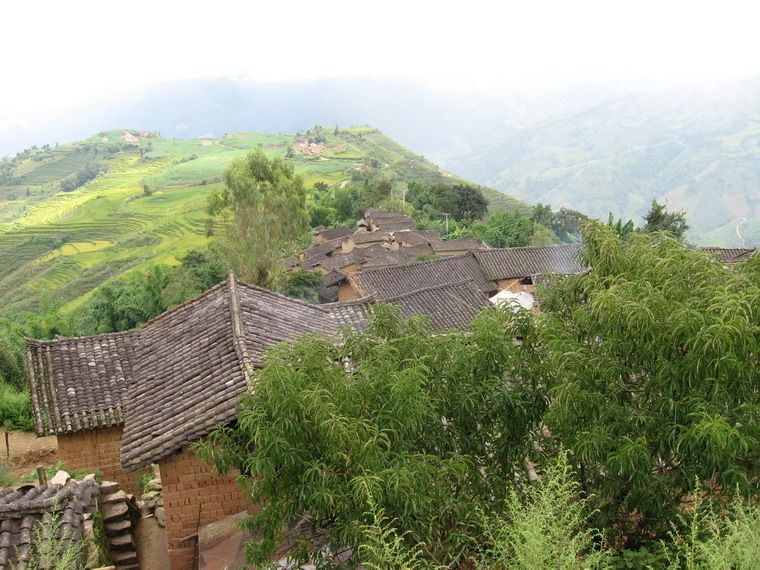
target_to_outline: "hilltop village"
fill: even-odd
[[[109,531],[124,538],[113,547],[117,568],[139,568],[128,516],[139,516],[134,497],[140,498],[142,479],[156,479],[146,499],[166,529],[167,557],[173,570],[194,568],[201,529],[258,508],[235,482],[235,475],[219,476],[191,451],[192,444],[237,418],[239,396],[251,388],[252,377],[264,366],[267,348],[309,333],[337,339],[342,327],[364,329],[374,304],[396,304],[404,318],[425,315],[436,332],[466,327],[485,306],[506,302],[535,311],[534,286],[555,275],[579,275],[591,269],[581,259],[581,244],[565,244],[541,247],[489,248],[473,239],[442,240],[438,231],[415,230],[414,220],[401,213],[370,209],[354,228],[316,229],[313,245],[299,256],[285,260],[286,269],[319,271],[324,277],[319,304],[311,304],[240,282],[233,273],[226,281],[131,331],[48,341],[27,340],[29,379],[37,434],[57,436],[60,460],[71,470],[99,472],[108,483],[99,490]],[[16,521],[0,528],[0,569],[14,559],[12,545],[26,546],[23,520],[31,500],[98,494],[93,482],[64,479],[39,496],[39,486],[0,495],[5,520]],[[708,249],[723,263],[732,264],[755,255],[754,250]],[[71,511],[72,524],[83,528],[93,507]],[[44,500],[35,512],[44,512]]]

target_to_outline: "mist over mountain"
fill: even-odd
[[[671,209],[686,209],[692,229],[688,237],[696,243],[722,245],[758,245],[760,238],[760,84],[757,79],[713,88],[688,87],[634,92],[584,86],[543,92],[497,93],[456,85],[446,88],[425,86],[411,81],[360,78],[265,82],[234,78],[177,81],[126,90],[119,97],[74,109],[54,120],[44,117],[10,117],[0,121],[0,155],[12,154],[27,146],[81,139],[106,129],[133,128],[158,131],[164,136],[184,139],[242,131],[295,132],[317,125],[371,125],[378,128],[409,149],[462,176],[529,201],[570,207],[604,219],[610,214],[640,221],[653,197],[665,201]]]

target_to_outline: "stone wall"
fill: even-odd
[[[140,494],[139,481],[142,472],[128,473],[122,470],[120,460],[120,449],[123,429],[119,427],[103,428],[83,431],[72,434],[57,435],[59,458],[69,471],[101,471],[103,480],[118,482],[121,489],[130,494]]]
[[[159,463],[166,523],[166,530],[171,570],[192,570],[195,550],[196,537],[199,527],[243,511],[252,511],[254,506],[251,500],[235,483],[235,474],[223,477],[216,475],[212,468],[195,455],[192,451],[185,448]]]

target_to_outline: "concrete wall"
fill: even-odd
[[[120,451],[123,428],[120,426],[81,431],[73,434],[57,435],[59,458],[68,470],[99,470],[103,476],[103,480],[118,482],[121,489],[128,493],[138,495],[142,492],[139,487],[139,479],[143,472],[127,473],[122,470],[120,460]]]
[[[192,451],[186,448],[159,462],[166,522],[166,530],[171,570],[192,570],[196,540],[195,535],[200,527],[245,510],[252,511],[254,506],[250,498],[234,483],[236,473],[223,477],[216,475],[212,468],[195,455]]]

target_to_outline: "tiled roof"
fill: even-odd
[[[445,240],[431,241],[430,244],[435,252],[467,251],[468,250],[482,248],[483,244],[478,240],[474,238],[460,238],[462,239]]]
[[[327,241],[327,242],[309,247],[304,253],[304,259],[308,259],[316,256],[323,255],[327,255],[331,253],[336,249],[340,248],[341,244],[339,240],[333,241]]]
[[[319,261],[318,265],[330,271],[347,267],[354,264],[361,264],[364,260],[364,256],[361,249],[354,249],[350,253],[335,255],[331,257],[327,257]]]
[[[46,435],[75,432],[86,429],[123,424],[124,416],[123,404],[128,384],[132,376],[132,367],[137,347],[137,335],[133,332],[43,341],[27,340],[27,367],[30,383],[31,399],[37,435]]]
[[[435,253],[432,248],[428,243],[420,245],[400,248],[397,252],[403,262],[415,262],[418,257],[423,256],[429,256]]]
[[[11,488],[0,488],[0,570],[7,570],[11,568],[26,568],[31,558],[35,555],[35,537],[41,525],[50,525],[51,516],[56,515],[58,523],[58,543],[61,548],[61,554],[74,541],[82,540],[84,525],[84,514],[97,511],[97,498],[100,492],[99,484],[93,478],[80,482],[72,480],[64,485],[23,486],[17,489]]]
[[[736,263],[750,259],[758,251],[754,248],[731,248],[709,247],[704,247],[700,249],[718,258],[723,263]]]
[[[329,272],[323,277],[323,281],[322,285],[325,287],[329,287],[334,286],[342,282],[346,279],[347,275],[342,271],[338,269],[334,269]]]
[[[207,434],[215,427],[233,419],[236,414],[236,398],[246,387],[240,355],[240,344],[233,334],[232,306],[229,282],[225,282],[149,322],[139,331],[141,343],[134,369],[133,382],[129,384],[120,462],[127,470],[138,469],[172,453],[191,441]]]
[[[394,234],[395,240],[405,247],[422,245],[430,243],[430,239],[416,231],[407,230],[405,231],[399,231]]]
[[[339,331],[341,327],[349,326],[360,330],[365,327],[369,316],[371,300],[367,298],[363,298],[350,301],[319,305],[327,312],[330,319]]]
[[[393,266],[376,269],[365,270],[348,277],[362,294],[372,296],[379,301],[438,285],[458,283],[464,280],[472,280],[479,291],[487,292],[496,289],[484,276],[473,254],[470,252],[463,254],[420,263]]]
[[[216,427],[234,419],[237,414],[237,397],[245,390],[251,373],[263,366],[266,349],[280,342],[291,340],[302,334],[314,333],[335,336],[341,325],[361,326],[367,310],[361,303],[314,305],[239,282],[232,275],[229,281],[148,323],[140,332],[141,348],[129,394],[121,453],[122,466],[129,472],[154,463],[209,433]]]
[[[463,282],[442,285],[419,290],[399,296],[386,299],[382,302],[401,306],[402,317],[407,318],[417,315],[423,315],[428,318],[433,329],[440,330],[466,327],[484,307],[488,305],[488,297],[471,281],[461,281]]]
[[[360,244],[377,242],[390,241],[391,237],[387,232],[381,231],[375,232],[358,232],[354,234],[350,237],[354,244]]]
[[[473,254],[480,264],[487,278],[493,280],[528,277],[538,274],[549,273],[570,274],[581,273],[587,269],[582,263],[579,256],[582,248],[581,244],[563,244],[550,246],[534,247],[502,248],[475,251]]]
[[[351,234],[354,231],[350,228],[346,227],[339,227],[335,228],[329,229],[319,232],[318,236],[324,240],[329,241],[344,237]]]

